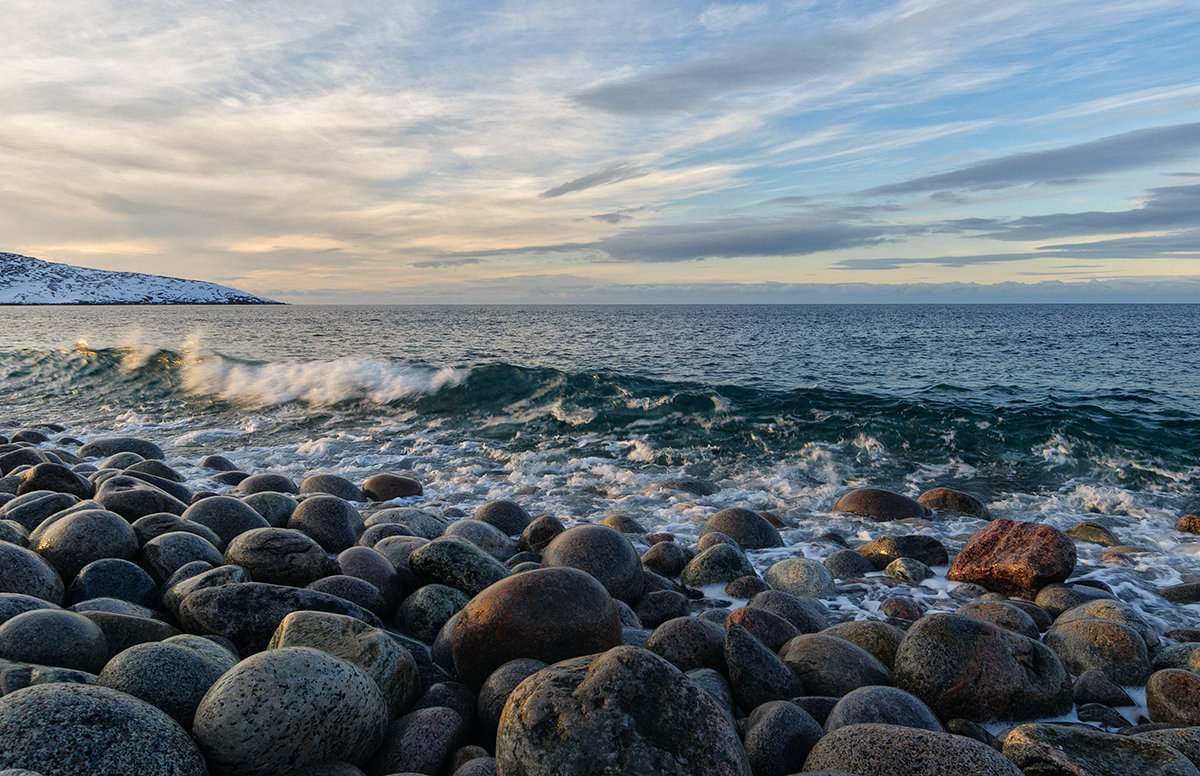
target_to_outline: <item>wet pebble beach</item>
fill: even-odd
[[[1014,774],[1200,775],[1200,576],[1148,573],[1167,551],[1186,558],[1197,545],[1200,517],[1178,513],[1153,547],[1132,521],[1101,517],[1058,526],[1012,496],[999,500],[934,483],[911,495],[860,482],[829,490],[824,507],[799,513],[762,509],[753,497],[721,507],[703,501],[721,488],[701,478],[663,479],[646,488],[687,518],[665,522],[656,510],[617,509],[585,515],[554,513],[518,486],[503,498],[447,500],[422,473],[399,465],[339,473],[283,466],[254,470],[232,450],[157,437],[75,435],[70,427],[48,423],[0,430],[0,776],[104,774],[251,776],[652,774],[926,776]]]

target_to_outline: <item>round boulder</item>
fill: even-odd
[[[917,501],[929,509],[933,510],[977,517],[986,520],[991,520],[989,511],[985,504],[977,498],[964,492],[942,487],[938,487],[923,492],[918,496]]]
[[[783,541],[777,529],[767,520],[756,512],[743,508],[727,508],[719,511],[707,520],[700,531],[700,536],[715,531],[729,536],[745,549],[761,549],[783,546]]]
[[[828,733],[815,744],[805,763],[804,772],[831,771],[845,771],[864,776],[960,776],[1022,776],[1022,771],[992,747],[965,736],[891,724],[865,723],[842,727]]]
[[[894,520],[928,517],[931,513],[925,506],[913,499],[887,490],[872,488],[859,488],[844,494],[833,505],[832,512],[846,512],[866,516],[880,522]]]
[[[366,498],[375,501],[388,501],[399,498],[423,495],[423,488],[418,481],[410,477],[389,473],[381,473],[370,477],[363,483],[362,492]]]
[[[319,543],[328,552],[338,553],[354,545],[362,525],[362,519],[358,512],[348,501],[333,495],[319,494],[306,498],[295,508],[287,522],[288,528],[302,531]]]
[[[506,500],[494,500],[486,503],[478,508],[472,518],[492,525],[500,530],[507,536],[519,536],[532,521],[531,517],[525,509],[514,502]]]
[[[23,612],[0,624],[0,659],[99,673],[108,658],[109,646],[102,629],[90,619],[78,613],[56,609],[40,609]]]
[[[621,533],[606,526],[593,524],[575,526],[554,538],[542,553],[542,566],[547,567],[565,567],[579,569],[588,573],[598,580],[613,597],[632,604],[640,598],[646,586],[640,558],[630,541]]]
[[[270,525],[259,513],[238,499],[228,496],[214,496],[203,499],[188,507],[182,515],[183,519],[206,527],[219,537],[222,547],[227,546],[236,536],[253,529],[266,527]]]
[[[64,599],[64,587],[62,579],[56,569],[38,554],[20,546],[6,542],[0,542],[0,593],[11,593],[31,596],[56,604],[61,604]]]
[[[835,591],[832,574],[821,562],[807,558],[787,558],[771,565],[764,575],[764,579],[773,589],[785,592],[800,598],[819,598],[832,596]]]
[[[35,548],[38,553],[57,569],[63,580],[73,580],[79,570],[93,561],[105,558],[133,559],[138,551],[137,538],[130,524],[123,517],[105,510],[87,509],[70,513],[56,520],[41,535]]]
[[[831,710],[825,722],[825,730],[830,731],[853,724],[872,723],[892,724],[941,732],[943,727],[930,708],[915,696],[893,687],[883,686],[865,686],[856,689],[843,696]]]
[[[360,502],[364,501],[362,490],[349,480],[341,476],[333,474],[313,474],[304,478],[299,485],[298,493],[302,495],[309,494],[327,494],[351,502]]]
[[[947,574],[948,580],[974,583],[1002,594],[1031,596],[1045,586],[1064,581],[1075,567],[1076,549],[1073,541],[1065,533],[1049,525],[999,518],[972,535],[956,557]]]
[[[808,694],[832,697],[843,696],[857,688],[872,685],[890,685],[893,679],[890,671],[867,651],[850,642],[835,636],[817,633],[800,635],[788,641],[779,651],[779,656],[802,682]]]
[[[195,711],[200,701],[208,690],[226,670],[221,664],[207,659],[193,650],[177,645],[158,642],[137,644],[122,651],[112,658],[99,673],[96,684],[123,692],[143,700],[168,714],[187,730],[191,729]]]
[[[268,527],[253,529],[236,536],[224,553],[224,562],[244,568],[255,581],[302,587],[316,580],[339,572],[338,565],[315,540],[299,530]]]

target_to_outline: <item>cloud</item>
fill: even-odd
[[[760,18],[768,13],[769,8],[766,3],[734,3],[730,4],[712,4],[701,14],[698,20],[700,24],[711,31],[719,33],[728,33]]]
[[[1057,149],[1008,155],[956,170],[869,189],[863,193],[870,195],[906,194],[957,189],[978,190],[1003,188],[1018,185],[1089,179],[1102,174],[1172,162],[1186,161],[1200,151],[1200,122],[1131,131]]]
[[[643,176],[647,173],[631,164],[626,163],[609,166],[595,172],[570,181],[542,192],[539,196],[546,199],[553,198],[595,187]]]

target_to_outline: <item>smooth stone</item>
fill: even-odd
[[[360,502],[365,501],[362,489],[346,478],[335,474],[319,473],[306,476],[301,482],[298,489],[299,495],[314,494],[327,494],[351,502]]]
[[[558,519],[549,515],[543,515],[531,521],[523,530],[518,541],[518,549],[537,553],[541,553],[550,543],[554,538],[566,530],[566,526]]]
[[[1200,727],[1200,674],[1180,669],[1164,669],[1155,672],[1150,676],[1146,684],[1146,700],[1150,719],[1155,722],[1168,722]],[[4,626],[0,626],[1,634]]]
[[[753,776],[785,776],[800,770],[812,748],[825,732],[809,713],[793,703],[781,700],[768,702],[754,709],[745,721],[744,745]]]
[[[14,521],[27,531],[33,531],[47,518],[54,514],[71,507],[79,501],[76,497],[66,493],[57,493],[46,491],[38,491],[21,495],[0,506],[0,516],[7,520]]]
[[[0,659],[79,670],[95,674],[103,667],[109,656],[109,648],[103,630],[91,620],[80,614],[58,609],[36,609],[17,614],[0,625]]]
[[[419,577],[459,589],[471,596],[475,596],[493,584],[508,577],[510,573],[500,562],[470,542],[453,538],[438,538],[416,548],[408,557],[408,565]]]
[[[298,504],[291,495],[275,491],[259,491],[242,496],[240,500],[260,514],[272,527],[285,527],[288,520]]]
[[[103,558],[87,564],[79,572],[66,592],[66,602],[73,603],[98,598],[115,598],[151,608],[157,604],[159,599],[159,588],[151,576],[142,568],[127,560],[116,558]]]
[[[81,499],[91,498],[94,489],[91,483],[66,466],[54,463],[39,463],[23,472],[16,493],[21,496],[29,492],[42,490],[69,494]]]
[[[108,647],[107,655],[110,657],[128,648],[138,644],[161,641],[180,633],[176,628],[161,620],[143,616],[109,611],[84,611],[79,612],[98,625],[104,634]]]
[[[726,534],[735,540],[743,549],[763,549],[783,546],[783,541],[777,529],[767,520],[758,513],[748,509],[734,507],[720,510],[706,521],[699,532],[701,536],[714,531]]]
[[[245,568],[255,582],[303,587],[318,579],[338,573],[338,565],[315,540],[299,530],[269,527],[250,530],[235,537],[226,549],[223,559],[217,561]]]
[[[580,776],[620,773],[632,776],[690,776],[703,773],[730,776],[751,776],[750,766],[736,729],[714,699],[669,663],[650,652],[633,647],[617,647],[599,656],[566,661],[536,673],[516,687],[504,708],[497,734],[496,756],[498,772],[507,775],[548,776],[569,773]]]
[[[602,651],[621,643],[621,624],[611,597],[601,584],[587,573],[569,568],[543,568],[508,577],[489,587],[469,601],[454,621],[451,643],[454,664],[462,680],[471,687],[479,687],[496,668],[510,660],[526,657],[552,663],[568,658]]]
[[[1200,644],[1194,643],[1184,643],[1169,646],[1160,650],[1154,657],[1151,664],[1153,670],[1160,670],[1164,668],[1178,668],[1188,670],[1195,670],[1200,667]]]
[[[640,536],[647,533],[645,526],[631,515],[622,511],[615,511],[606,515],[600,522],[601,524],[627,534],[634,534]]]
[[[270,776],[282,770],[334,759],[361,766],[381,744],[387,729],[388,711],[384,697],[373,679],[358,666],[322,651],[306,647],[282,647],[251,656],[223,675],[209,690],[196,710],[193,734],[215,775]]]
[[[97,490],[95,499],[106,509],[117,514],[131,522],[146,515],[163,512],[182,516],[188,506],[187,502],[132,476],[119,475],[108,479]]]
[[[802,633],[810,633],[819,631],[829,626],[824,609],[815,599],[799,597],[781,590],[771,590],[756,593],[748,600],[747,605],[762,609],[782,617],[793,625]]]
[[[818,633],[800,635],[787,642],[778,652],[780,658],[802,682],[808,694],[836,697],[843,696],[856,688],[872,685],[890,685],[893,681],[892,672],[868,652],[854,644],[838,637]]]
[[[168,533],[177,532],[191,533],[202,538],[220,550],[226,545],[221,540],[211,529],[193,522],[183,520],[180,516],[168,513],[154,513],[137,519],[131,524],[140,545],[144,545],[154,538]]]
[[[1124,776],[1129,773],[1144,776],[1199,776],[1200,771],[1177,750],[1148,740],[1105,732],[1088,726],[1036,723],[1017,726],[1005,736],[1002,753],[1027,774],[1063,774],[1069,776]]]
[[[351,617],[323,612],[299,611],[286,615],[268,643],[268,649],[287,647],[309,647],[321,650],[356,665],[375,681],[386,700],[390,716],[395,717],[415,701],[419,688],[416,660],[408,651],[382,630]]]
[[[316,541],[328,552],[337,553],[354,545],[363,522],[359,513],[348,501],[332,495],[319,494],[308,497],[301,501],[287,520],[287,528],[302,531]]]
[[[819,632],[824,635],[837,637],[856,645],[872,655],[885,667],[891,670],[894,665],[896,651],[906,632],[898,627],[884,622],[865,620],[852,620],[827,627]]]
[[[681,572],[680,579],[683,584],[692,587],[703,587],[714,584],[730,582],[743,576],[756,574],[754,568],[741,550],[734,545],[721,543],[711,546],[705,549],[689,561]]]
[[[413,532],[403,525],[382,523],[367,527],[358,537],[356,544],[363,547],[372,548],[382,539],[394,536],[414,536]]]
[[[801,598],[821,598],[833,596],[835,590],[833,578],[829,571],[819,562],[808,558],[788,558],[772,564],[763,576],[764,580],[773,588]]]
[[[934,614],[921,618],[908,629],[897,650],[894,667],[896,686],[920,698],[942,719],[958,717],[978,722],[1006,719],[1027,719],[1065,714],[1072,706],[1070,676],[1056,654],[1043,644],[992,624],[955,614]]]
[[[529,658],[520,658],[508,662],[498,667],[481,686],[478,695],[476,707],[476,716],[487,744],[494,746],[496,732],[504,706],[512,692],[520,683],[530,676],[547,667],[545,661]]]
[[[470,542],[503,563],[517,553],[517,542],[512,539],[494,526],[477,520],[459,520],[450,524],[444,531],[443,535],[449,537],[456,537]]]
[[[247,571],[240,566],[230,565],[223,565],[202,570],[198,573],[172,583],[169,579],[161,600],[164,609],[178,618],[181,602],[189,595],[198,590],[232,584],[250,582],[251,578]]]
[[[154,459],[143,459],[121,468],[130,473],[136,473],[149,474],[156,477],[178,483],[186,483],[186,478],[177,471],[160,460]]]
[[[266,527],[270,525],[259,513],[238,499],[228,496],[219,496],[204,499],[189,506],[182,515],[182,519],[209,528],[219,539],[222,546],[226,546],[237,536],[252,529]]]
[[[1032,617],[1024,610],[1007,602],[997,601],[985,601],[977,600],[962,605],[954,612],[960,615],[987,622],[1017,633],[1032,639],[1040,639],[1040,631]]]
[[[274,473],[257,473],[251,475],[240,482],[236,487],[237,492],[244,494],[252,494],[264,492],[271,492],[293,494],[298,493],[298,487],[291,479],[283,475]]]
[[[160,643],[178,646],[189,650],[220,667],[224,671],[231,669],[240,660],[232,645],[227,642],[223,644],[217,642],[225,640],[215,638],[183,633],[169,638]]]
[[[855,724],[870,723],[892,724],[941,732],[943,728],[933,711],[921,700],[898,688],[887,686],[864,686],[853,690],[841,697],[830,712],[824,724],[824,730],[829,731]]]
[[[367,499],[374,501],[390,501],[394,499],[423,495],[423,488],[417,480],[405,476],[389,473],[380,473],[367,478],[362,487],[362,492]]]
[[[415,536],[432,540],[442,535],[448,525],[445,521],[424,510],[408,507],[400,507],[376,511],[364,520],[365,527],[369,528],[379,524],[391,523],[401,525],[411,531]]]
[[[195,633],[219,635],[229,639],[243,656],[265,649],[280,622],[293,611],[322,611],[354,617],[376,627],[383,625],[374,614],[344,599],[315,591],[255,582],[250,582],[196,590],[181,601],[178,618],[186,630]]]
[[[1059,615],[1054,624],[1056,625],[1076,620],[1093,619],[1109,620],[1130,627],[1138,633],[1145,643],[1148,654],[1152,657],[1161,649],[1161,640],[1156,630],[1135,607],[1125,602],[1111,599],[1100,599],[1075,606]]]
[[[99,597],[72,604],[66,608],[70,611],[82,613],[91,612],[106,612],[152,618],[156,614],[153,609],[130,602],[115,598]]]
[[[0,541],[0,593],[8,593],[25,595],[44,600],[53,604],[61,604],[64,599],[64,587],[63,582],[57,570],[37,553],[15,544]]]
[[[216,454],[206,456],[198,463],[199,467],[210,470],[227,472],[237,470],[237,466],[225,456]]]
[[[738,623],[728,623],[725,630],[724,656],[731,688],[738,705],[744,710],[751,710],[768,701],[783,700],[806,694],[806,689],[799,678],[782,659]]]
[[[1044,643],[1054,651],[1073,675],[1078,675],[1092,669],[1100,669],[1118,685],[1143,685],[1149,677],[1151,668],[1145,643],[1140,634],[1128,626],[1110,620],[1094,619],[1083,619],[1064,621],[1060,618],[1045,634]]]
[[[506,500],[493,500],[481,505],[472,516],[472,519],[492,525],[500,530],[507,536],[518,536],[523,532],[533,519],[525,509],[514,502]]]
[[[372,548],[356,546],[343,551],[335,558],[342,574],[358,578],[368,582],[377,588],[385,602],[385,606],[390,610],[395,610],[402,592],[402,581],[395,567],[390,560]]]
[[[724,589],[725,595],[733,598],[748,599],[759,593],[770,590],[769,585],[757,575],[745,575],[727,583]]]
[[[869,561],[874,569],[882,570],[895,560],[901,558],[912,558],[920,561],[928,566],[940,566],[949,563],[948,554],[943,544],[933,537],[914,534],[910,535],[890,536],[879,537],[858,547],[856,551]]]
[[[369,776],[398,776],[404,773],[438,774],[458,743],[464,729],[464,721],[460,714],[451,708],[440,706],[416,709],[391,723],[387,730],[384,742],[366,770]]]
[[[1072,539],[1110,547],[1119,546],[1123,544],[1108,528],[1094,521],[1082,521],[1066,529],[1065,533]]]
[[[986,520],[990,520],[991,516],[987,507],[980,499],[964,492],[942,487],[938,487],[922,492],[916,500],[928,509],[955,514],[974,516]]]
[[[435,583],[423,586],[405,598],[396,613],[396,623],[402,631],[428,644],[432,644],[443,625],[467,604],[471,597],[455,588]]]
[[[0,625],[13,617],[24,612],[42,609],[59,609],[57,605],[43,599],[23,594],[0,592]]]
[[[0,519],[0,542],[5,542],[20,546],[27,546],[28,542],[28,532],[19,524],[14,521],[4,520]]]
[[[135,453],[145,459],[164,459],[165,455],[158,445],[150,441],[131,437],[111,437],[94,440],[82,446],[78,452],[79,456],[85,458],[94,458],[107,457],[118,453],[127,452]]]
[[[572,527],[554,538],[542,553],[542,565],[549,568],[558,567],[576,568],[590,574],[600,582],[613,597],[631,604],[636,602],[644,592],[646,583],[639,555],[627,537],[608,526],[589,524]]]
[[[673,541],[664,541],[651,545],[641,556],[641,561],[644,567],[661,575],[668,578],[678,578],[690,559],[688,554],[681,545]]]
[[[1068,610],[1085,603],[1098,600],[1114,600],[1115,596],[1106,591],[1088,586],[1076,584],[1063,584],[1055,583],[1041,588],[1037,593],[1035,600],[1035,604],[1046,612],[1052,618],[1056,618]]]
[[[814,746],[803,767],[806,774],[827,770],[845,771],[861,776],[1007,776],[1023,776],[1022,771],[995,749],[973,739],[947,733],[881,723],[865,723],[843,727],[828,733]]]
[[[839,497],[831,509],[835,512],[846,512],[866,516],[880,522],[912,518],[922,518],[930,516],[930,510],[916,500],[887,490],[872,488],[859,488],[851,491]]]
[[[947,574],[947,580],[975,583],[1007,595],[1032,595],[1047,585],[1064,581],[1075,568],[1076,550],[1073,540],[1061,531],[1049,525],[1000,518],[991,522],[971,536],[956,557]]]
[[[1103,704],[1110,707],[1134,705],[1134,702],[1123,688],[1117,684],[1104,672],[1098,669],[1091,669],[1079,675],[1073,687],[1073,696],[1077,706],[1095,703]]]
[[[329,594],[348,600],[372,612],[383,619],[391,615],[391,609],[385,605],[384,599],[378,588],[364,580],[342,574],[337,574],[322,578],[305,585],[307,589]]]
[[[29,687],[0,698],[0,768],[19,767],[47,776],[109,776],[113,774],[136,774],[140,776],[207,776],[208,771],[196,745],[183,728],[164,712],[130,695],[107,688],[77,684],[50,683]]]
[[[826,556],[822,563],[830,572],[834,579],[853,579],[860,578],[876,570],[874,565],[858,551],[847,549],[839,549]]]
[[[1133,737],[1172,747],[1182,754],[1200,769],[1200,727],[1172,728],[1129,733]]]
[[[194,651],[184,647],[160,642],[134,645],[115,655],[99,673],[97,684],[132,695],[166,712],[186,730],[191,730],[195,711],[205,693],[226,670],[221,664],[208,660]]]
[[[113,469],[122,470],[146,460],[142,456],[132,452],[119,452],[105,458],[102,462],[97,465],[98,469]]]
[[[781,616],[760,608],[747,605],[732,610],[725,623],[736,623],[745,628],[769,649],[776,652],[789,640],[800,634],[799,629]]]
[[[42,453],[31,447],[19,447],[0,454],[0,473],[6,476],[24,466],[35,466],[47,460]]]
[[[188,563],[199,560],[218,566],[222,564],[222,554],[211,543],[197,535],[187,532],[172,532],[154,538],[143,545],[138,556],[139,565],[150,573],[156,582],[161,584],[167,581],[174,572]]]
[[[646,648],[666,659],[682,671],[687,672],[697,668],[708,668],[725,672],[724,648],[725,634],[721,626],[699,617],[684,616],[668,620],[654,629],[646,644]]]
[[[56,521],[42,534],[34,549],[58,571],[63,580],[72,580],[82,568],[91,562],[105,558],[116,558],[127,560],[136,557],[138,550],[137,538],[129,523],[117,514],[103,510],[84,510],[69,514]]]
[[[918,585],[923,581],[934,576],[934,572],[924,562],[910,558],[902,557],[894,560],[884,569],[884,575],[891,578],[914,585]]]
[[[673,590],[654,590],[644,594],[637,604],[635,611],[640,624],[647,629],[652,629],[668,620],[688,614],[688,600],[683,594]]]

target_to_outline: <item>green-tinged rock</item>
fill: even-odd
[[[475,596],[491,585],[509,576],[509,570],[493,557],[471,543],[459,539],[439,538],[417,548],[408,557],[409,565],[414,572],[427,579],[456,588],[471,596]]]
[[[756,574],[747,557],[737,547],[727,544],[717,544],[703,551],[686,564],[680,575],[680,579],[683,584],[692,587],[703,587],[711,584],[726,583],[743,576]]]
[[[764,575],[764,579],[773,589],[782,591],[801,598],[820,598],[832,596],[835,591],[833,577],[825,566],[818,561],[806,558],[792,558],[779,561],[770,566]]]

